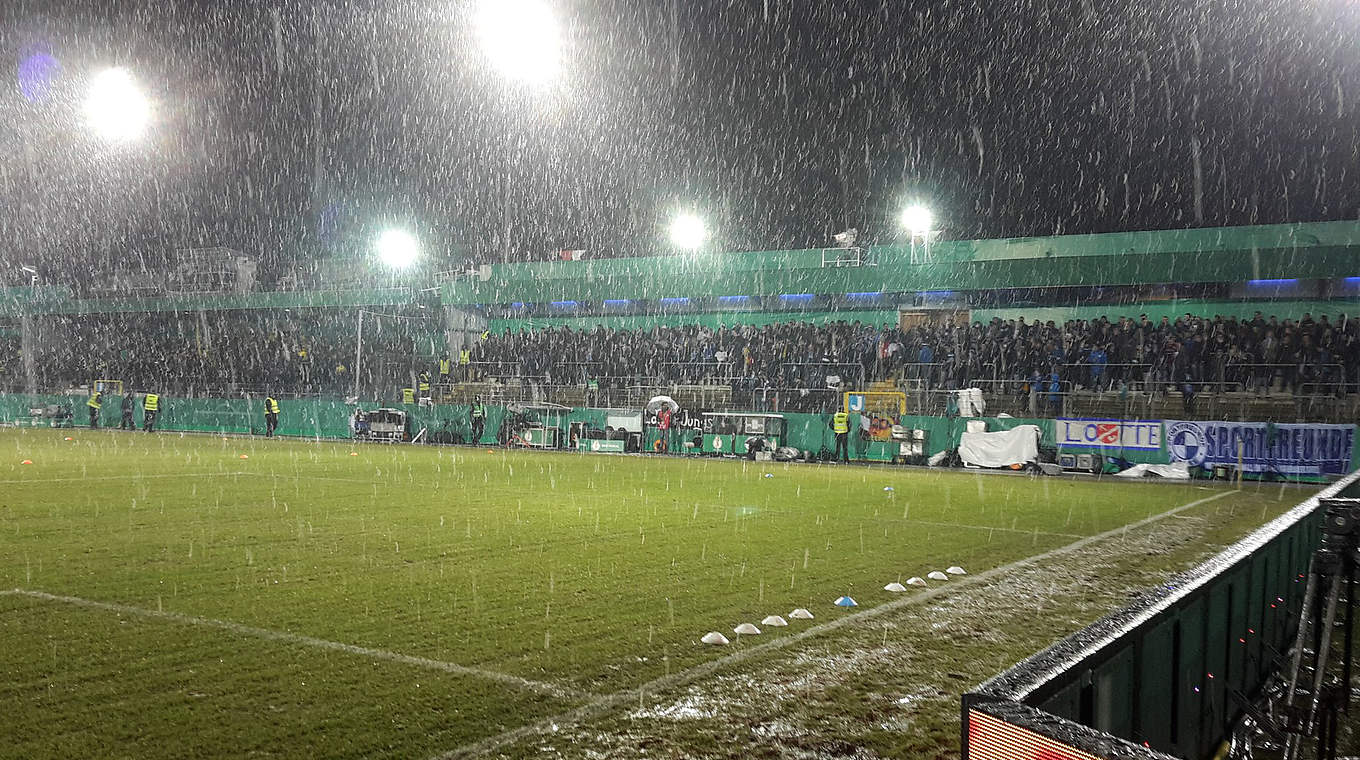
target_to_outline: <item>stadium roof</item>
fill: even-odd
[[[776,296],[781,294],[956,291],[1053,286],[1125,285],[1197,282],[1234,282],[1274,278],[1333,278],[1360,275],[1360,222],[1323,222],[1298,224],[962,241],[939,241],[925,246],[880,246],[867,249],[869,266],[826,266],[823,249],[707,254],[683,257],[615,259],[492,265],[486,279],[461,280],[444,285],[443,301],[448,304],[590,301],[676,297]]]

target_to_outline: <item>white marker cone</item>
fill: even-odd
[[[776,615],[772,615],[765,618],[761,621],[762,625],[773,627],[784,627],[788,626],[788,622],[783,617]]]
[[[743,623],[734,628],[734,633],[741,635],[758,635],[762,632],[756,626],[750,623]]]
[[[907,589],[904,585],[898,582],[893,582],[884,586],[884,590],[895,593],[905,592]]]
[[[806,609],[802,608],[797,608],[790,613],[788,617],[792,619],[806,620],[810,620],[814,618],[813,614]]]
[[[923,587],[928,585],[926,581],[919,577],[912,577],[907,581],[907,585],[914,586],[919,586]]]
[[[704,635],[701,639],[702,643],[710,645],[725,645],[729,643],[729,640],[721,633],[714,631]]]
[[[951,575],[967,575],[966,571],[962,568],[958,566],[952,566],[948,568],[947,567],[946,572]]]
[[[939,571],[931,571],[927,576],[928,579],[940,581],[948,581],[948,576],[943,573]]]

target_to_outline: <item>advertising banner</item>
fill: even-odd
[[[1061,418],[1055,421],[1056,442],[1064,449],[1118,449],[1148,451],[1160,451],[1162,443],[1162,420],[1143,420],[1129,421],[1109,419]]]
[[[1347,473],[1351,461],[1355,427],[1350,425],[1306,424],[1280,424],[1256,422],[1233,422],[1165,421],[1167,450],[1172,461],[1207,468],[1216,465],[1237,465],[1240,450],[1243,471],[1289,475],[1338,475]]]

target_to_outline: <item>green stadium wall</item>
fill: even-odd
[[[489,329],[494,335],[508,329],[514,331],[566,326],[581,330],[587,330],[599,325],[614,329],[627,330],[645,329],[658,326],[669,327],[697,325],[713,328],[750,325],[760,326],[790,322],[807,322],[815,324],[825,324],[839,321],[897,325],[899,313],[895,310],[811,312],[722,312],[650,315],[601,315],[577,317],[554,317],[489,320]]]
[[[667,297],[774,296],[793,293],[839,294],[862,292],[981,291],[1006,288],[1195,283],[1237,283],[1249,279],[1329,279],[1356,276],[1356,252],[1360,247],[1360,222],[1346,221],[1226,228],[1172,230],[932,243],[928,262],[908,245],[879,246],[869,249],[875,266],[823,267],[823,249],[491,265],[489,279],[471,278],[447,283],[442,287],[441,302],[454,305],[497,304],[512,301],[539,303],[568,300],[653,299]]]
[[[162,397],[163,410],[156,424],[160,431],[227,434],[262,434],[264,429],[262,402],[231,399],[178,399]],[[282,400],[278,435],[320,439],[349,439],[353,407],[334,399]],[[28,424],[30,407],[65,404],[71,408],[77,428],[85,426],[87,417],[85,396],[0,394],[0,424]],[[430,435],[446,431],[465,440],[471,435],[468,405],[439,405],[428,407],[392,403],[387,406],[405,408],[412,416],[412,429],[428,428]],[[834,436],[829,430],[829,415],[786,413],[786,445],[815,452],[833,448]],[[967,419],[909,415],[900,421],[904,427],[926,430],[930,455],[957,447]],[[1040,428],[1045,444],[1055,442],[1055,423],[1053,419],[983,418],[994,432],[1032,423]],[[891,461],[896,444],[864,441],[852,436],[851,457],[880,462]],[[1122,451],[1117,448],[1081,451],[1121,457],[1135,463],[1165,464],[1170,461],[1164,445],[1160,451]],[[602,429],[608,416],[619,411],[578,407],[566,415],[565,422],[583,422]],[[486,405],[487,419],[481,445],[492,445],[507,411],[504,406]],[[121,396],[106,395],[101,413],[101,427],[118,427]],[[1352,454],[1351,469],[1360,469],[1360,446]],[[658,436],[651,430],[643,445],[650,448]],[[134,419],[141,424],[140,403]],[[852,415],[852,430],[858,423],[857,415]]]
[[[1028,321],[1053,321],[1059,324],[1067,320],[1094,320],[1104,316],[1114,320],[1120,315],[1135,318],[1146,313],[1151,321],[1159,321],[1164,315],[1172,320],[1187,314],[1210,319],[1217,315],[1250,319],[1258,310],[1268,319],[1272,314],[1280,319],[1298,319],[1305,313],[1311,313],[1315,319],[1324,314],[1333,319],[1344,313],[1353,318],[1360,313],[1360,298],[1342,298],[1327,300],[1250,301],[1196,300],[1179,300],[1082,306],[1036,307],[1012,307],[992,309],[972,309],[972,320],[985,322],[995,318],[1010,320],[1023,317]]]
[[[1250,319],[1258,310],[1267,316],[1297,320],[1305,313],[1335,319],[1339,314],[1360,315],[1360,298],[1340,298],[1327,300],[1249,301],[1231,300],[1177,300],[1081,306],[983,308],[971,309],[971,320],[985,323],[993,318],[1063,322],[1069,320],[1093,320],[1108,316],[1112,321],[1121,316],[1136,318],[1143,313],[1156,322],[1165,316],[1173,320],[1187,313],[1209,319],[1217,315]],[[584,331],[599,326],[623,330],[696,325],[710,327],[750,325],[759,326],[789,322],[824,324],[840,321],[864,323],[877,326],[898,324],[899,312],[895,309],[801,312],[793,311],[741,312],[733,311],[647,315],[598,315],[575,317],[538,317],[488,320],[492,334],[565,326]],[[912,307],[906,310],[919,311],[921,307]]]

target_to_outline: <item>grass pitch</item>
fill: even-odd
[[[1300,492],[1227,494],[1192,486],[987,476],[973,473],[589,455],[79,431],[0,431],[0,660],[0,695],[8,736],[0,755],[18,757],[435,757],[626,692],[846,615],[831,602],[849,594],[865,609],[899,598],[882,585],[958,564],[977,574],[1210,497],[1258,509],[1262,520],[1304,497]],[[696,643],[707,630],[722,631],[797,607],[808,607],[818,618],[719,648]]]

